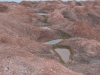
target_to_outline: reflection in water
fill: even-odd
[[[58,40],[54,40],[47,42],[46,42],[43,44],[53,45],[58,43],[64,39],[56,39]]]
[[[57,55],[60,59],[61,60],[65,62],[63,63],[67,63],[70,57],[70,51],[67,49],[60,48],[56,48],[55,51]]]

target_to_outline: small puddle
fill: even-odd
[[[52,47],[51,53],[55,56],[56,56],[59,61],[64,64],[68,63],[71,64],[72,62],[72,58],[74,54],[72,48],[69,46],[61,46],[57,45],[59,42],[63,40],[64,39],[56,39],[58,40],[54,40],[47,42],[43,43],[46,44],[53,46]]]
[[[40,27],[41,29],[50,30],[52,30],[48,27]]]
[[[53,45],[58,43],[64,39],[56,39],[58,40],[54,40],[47,42],[46,42],[43,44]]]
[[[57,48],[54,50],[56,54],[62,62],[67,63],[69,61],[70,55],[70,51],[67,49],[61,48]]]
[[[50,14],[44,13],[36,13],[39,15],[44,16],[48,16]]]

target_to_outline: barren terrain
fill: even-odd
[[[49,1],[45,2],[37,2],[23,1],[19,3],[13,2],[0,2],[0,75],[100,75],[100,2],[70,2],[72,1],[66,2]],[[63,47],[69,49],[72,54],[70,56],[68,63],[63,63],[57,55],[52,52],[56,47]],[[63,39],[59,42],[54,45],[50,45],[44,43],[51,40],[55,40],[57,39]]]

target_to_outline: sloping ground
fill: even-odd
[[[67,19],[65,19],[63,15],[60,13],[62,12],[60,12],[56,10],[50,14],[48,19],[47,22],[51,24],[66,24],[67,23]]]
[[[29,1],[25,2],[27,1],[23,1],[19,3],[21,4],[20,5],[30,8],[33,8],[34,6],[35,5],[31,2]]]
[[[100,8],[99,3],[87,2],[88,3],[83,2],[79,3],[75,2],[70,2],[66,3],[60,2],[53,1],[55,2],[51,2],[47,1],[49,2],[22,2],[18,4],[19,3],[11,2],[1,2],[0,5],[0,61],[0,75],[51,75],[84,75],[82,74],[89,75],[99,75],[100,73],[100,46],[100,42],[95,40],[96,39],[100,39]],[[46,41],[59,38],[59,36],[63,38],[63,37],[67,36],[66,37],[70,36],[70,39],[67,39],[59,43],[58,45],[70,46],[73,48],[74,52],[73,61],[71,65],[66,64],[66,66],[62,65],[57,59],[51,52],[51,46],[46,45],[41,43],[45,41]],[[34,12],[47,12],[49,16],[41,16]],[[48,24],[50,29],[43,29],[41,28],[44,21],[47,26]],[[40,27],[39,27],[38,23],[39,24],[41,25]],[[71,70],[67,69],[69,68],[73,70]],[[82,73],[77,73],[77,72],[81,72]]]
[[[38,11],[36,12],[49,12],[47,13],[52,12],[56,9],[61,9],[67,6],[62,3],[64,2],[51,1],[47,1],[49,2],[42,2],[38,3],[35,9]]]
[[[0,21],[1,27],[6,27],[4,28],[8,30],[6,32],[5,30],[3,31],[8,33],[9,30],[10,32],[9,33],[13,35],[16,35],[17,33],[18,36],[27,37],[31,39],[38,40],[38,41],[41,40],[41,42],[43,37],[43,39],[46,38],[44,39],[48,38],[49,41],[50,39],[54,38],[53,32],[49,30],[50,31],[46,30],[43,30],[37,27],[33,26],[31,22],[29,21],[32,20],[33,21],[33,25],[37,20],[38,23],[38,19],[40,19],[43,17],[36,14],[33,12],[33,13],[29,11],[23,7],[17,4],[16,5],[12,5],[12,6],[9,4],[5,3],[5,5],[9,7],[9,12],[5,13],[0,13],[0,16],[3,18],[0,18]],[[41,33],[43,32],[47,32],[45,34]]]
[[[68,66],[70,68],[78,72],[80,72],[86,75],[99,75],[100,73],[100,65],[99,67],[100,63],[100,42],[99,42],[95,40],[90,40],[83,38],[70,38],[72,39],[68,39],[63,41],[58,44],[58,45],[71,46],[73,48],[74,52],[73,61],[72,65]]]
[[[82,21],[78,20],[80,21],[69,22],[69,20],[67,24],[58,25],[60,24],[56,25],[53,25],[52,28],[57,30],[58,31],[64,32],[66,35],[68,34],[73,37],[81,37],[91,39],[95,39],[100,37],[100,29],[99,31],[100,26],[98,25],[94,27],[93,26],[92,27],[90,23],[83,21]]]
[[[67,26],[65,30],[67,33],[73,36],[79,37],[92,38],[96,38],[100,37],[100,32],[96,31],[91,25],[86,22],[82,21],[77,21],[72,24]]]
[[[63,10],[61,10],[64,17],[68,19],[70,21],[76,21],[81,20],[86,21],[90,23],[91,23],[92,26],[99,25],[100,25],[100,18],[99,9],[100,11],[99,6],[97,7],[98,6],[91,7],[93,6],[75,6],[72,8],[70,7],[69,11],[67,8]],[[98,9],[98,10],[97,11],[97,9]]]
[[[90,5],[86,5],[80,6],[74,5],[74,7],[70,6],[74,4],[71,3],[69,4],[68,4],[61,9],[59,10],[60,9],[55,9],[55,11],[51,13],[47,21],[52,24],[54,25],[50,26],[54,29],[59,30],[74,37],[74,36],[87,38],[91,39],[90,38],[94,39],[95,38],[99,38],[100,36],[100,10],[99,8],[100,6],[94,5],[96,6]],[[54,15],[55,12],[55,16],[51,16]],[[58,15],[59,12],[59,17]]]
[[[55,38],[54,33],[52,30],[47,30],[41,29],[38,27],[37,27],[33,25],[37,23],[35,22],[39,22],[43,20],[44,18],[35,13],[30,10],[30,11],[26,8],[23,6],[16,3],[10,2],[2,2],[0,5],[3,7],[0,7],[1,12],[0,13],[0,75],[83,75],[83,74],[75,72],[66,68],[66,67],[59,63],[52,53],[50,52],[51,48],[50,46],[42,44],[41,42],[48,40],[54,39]],[[7,9],[4,8],[7,7]]]
[[[100,49],[100,42],[96,41],[96,40],[89,40],[84,38],[71,38],[72,39],[65,40],[59,43],[59,45],[68,45],[71,46],[73,49],[75,49],[75,54],[80,54],[81,55],[80,59],[77,56],[75,60],[78,61],[80,60],[81,61],[81,60],[87,60],[89,62],[89,58],[92,58],[92,57],[95,58],[98,57],[99,58],[100,56],[99,54],[100,53],[100,50],[99,49]],[[80,59],[82,59],[80,60]],[[77,59],[77,60],[76,59]]]
[[[28,46],[22,47],[15,45],[5,44],[1,44],[0,47],[0,73],[2,75],[12,75],[16,74],[19,75],[17,74],[26,75],[24,74],[29,75],[29,74],[34,75],[47,75],[45,74],[52,75],[75,75],[73,74],[77,75],[81,75],[83,74],[79,74],[68,69],[62,65],[57,62],[53,60],[51,60],[52,56],[52,55],[49,50],[50,49],[45,48],[47,47],[45,45],[43,49],[43,45],[41,45],[37,44],[38,46],[37,45],[36,47],[36,42],[33,42],[31,46],[31,44],[28,44]],[[37,51],[38,50],[40,51]]]
[[[7,6],[0,4],[0,11],[1,13],[6,12],[7,12],[8,8]]]

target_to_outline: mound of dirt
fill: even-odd
[[[86,75],[90,75],[88,74],[92,75],[95,75],[100,74],[100,68],[99,70],[100,65],[99,67],[100,63],[100,54],[99,56],[100,52],[100,42],[99,42],[95,40],[90,40],[83,38],[70,38],[72,39],[68,39],[63,41],[58,44],[59,45],[70,46],[74,51],[73,62],[71,66],[69,66],[70,68],[78,72],[80,72]],[[89,69],[92,68],[94,69]],[[79,66],[81,67],[78,67]]]
[[[0,64],[0,74],[5,75],[21,74],[24,74],[29,75],[27,74],[36,75],[46,74],[53,75],[51,74],[56,75],[75,75],[73,74],[80,75],[84,75],[80,73],[77,73],[68,69],[56,61],[55,57],[54,57],[50,51],[51,48],[48,46],[35,41],[33,40],[32,42],[30,39],[23,37],[25,38],[20,37],[15,40],[17,40],[15,45],[10,43],[10,42],[8,43],[4,42],[0,43],[0,61],[1,59]]]
[[[2,31],[1,35],[3,33],[7,33],[11,35],[16,35],[22,37],[28,37],[28,38],[40,41],[44,41],[53,39],[54,38],[53,31],[49,30],[45,30],[38,28],[40,27],[33,26],[34,24],[43,20],[44,18],[41,16],[40,16],[37,14],[28,10],[26,10],[28,9],[20,5],[15,4],[17,5],[12,4],[14,5],[10,6],[12,5],[6,3],[7,6],[8,4],[9,10],[10,8],[9,13],[5,14],[0,14],[0,16],[3,18],[0,18],[0,23],[1,25],[0,26],[2,27],[1,31]],[[42,33],[47,32],[44,34]],[[6,38],[5,40],[7,41]],[[5,30],[6,28],[6,32]],[[3,38],[2,40],[4,40]]]
[[[20,2],[20,5],[31,8],[35,5],[31,4],[33,3],[29,1],[24,1]]]
[[[100,37],[100,33],[98,27],[100,26],[95,27],[91,26],[92,25],[87,22],[83,21],[76,21],[72,22],[67,22],[70,24],[64,25],[54,25],[51,27],[57,30],[61,30],[60,31],[65,33],[65,35],[69,34],[70,36],[75,37],[82,37],[91,39],[95,39]]]
[[[63,24],[67,23],[67,19],[64,18],[64,17],[59,11],[55,10],[55,11],[51,13],[47,21],[48,22],[52,24],[62,24],[65,23]]]
[[[24,1],[20,3],[12,2],[0,2],[0,53],[0,75],[84,75],[99,75],[100,73],[100,42],[95,40],[96,39],[100,37],[100,8],[99,3],[87,2],[79,2],[81,3],[75,2],[66,2],[66,3],[59,1],[29,2]],[[73,61],[71,65],[68,64],[62,65],[54,54],[53,55],[51,51],[52,47],[43,43],[46,41],[55,39],[68,37],[70,35],[69,39],[64,40],[61,42],[57,44],[59,45],[70,46],[73,50],[74,54],[73,59]],[[45,17],[45,13],[42,12],[46,12],[50,15]],[[38,12],[42,13],[42,15],[40,14],[35,13]],[[42,27],[47,27],[43,29]],[[95,39],[93,40],[89,40],[91,39]],[[67,69],[70,68],[71,70]],[[79,37],[77,38],[74,37]]]
[[[70,35],[74,36],[79,37],[91,38],[95,38],[100,37],[100,33],[95,30],[94,29],[91,25],[86,22],[82,21],[78,21],[74,22],[72,25],[68,25],[65,30],[66,30],[66,33],[67,31]]]
[[[52,12],[56,9],[61,9],[67,6],[65,5],[61,2],[55,1],[49,1],[47,2],[41,2],[37,4],[36,8],[38,12],[49,12],[47,13]]]
[[[8,11],[8,7],[7,6],[0,3],[0,13],[4,13]]]
[[[85,14],[88,12],[88,8],[85,6],[75,6],[74,8],[75,12],[79,13],[84,15]]]

